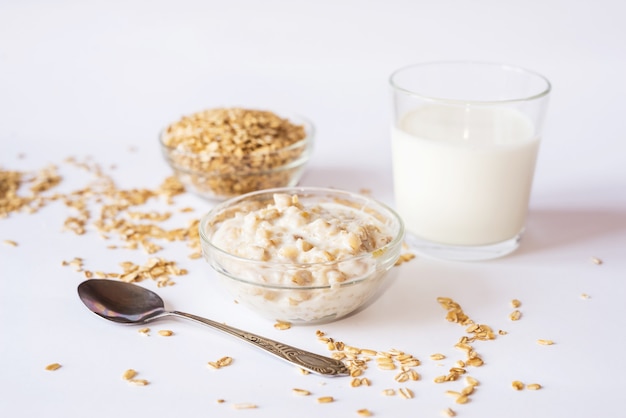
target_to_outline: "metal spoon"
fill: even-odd
[[[341,361],[309,352],[269,339],[250,333],[204,318],[178,311],[165,311],[163,300],[155,293],[140,286],[125,282],[102,279],[91,279],[85,281],[78,286],[78,293],[81,300],[91,311],[104,318],[118,323],[129,324],[144,324],[163,317],[172,316],[185,318],[212,327],[239,338],[280,358],[312,372],[324,375],[338,376],[349,375],[348,369]]]

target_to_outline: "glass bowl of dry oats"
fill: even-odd
[[[169,125],[161,132],[160,141],[163,155],[186,190],[208,199],[222,200],[259,190],[280,187],[289,187],[297,185],[311,154],[314,140],[314,128],[311,122],[299,116],[282,117],[272,111],[238,108],[214,108],[187,115]]]
[[[294,323],[321,323],[336,320],[367,305],[387,288],[389,272],[400,256],[404,235],[403,221],[391,208],[367,196],[340,190],[310,187],[287,187],[253,192],[222,202],[201,218],[199,230],[204,258],[217,273],[218,278],[237,302],[272,320]]]

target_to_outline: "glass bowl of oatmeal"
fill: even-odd
[[[187,115],[167,126],[160,134],[160,142],[163,156],[187,190],[202,197],[213,200],[223,200],[250,192],[264,189],[296,186],[311,155],[314,138],[314,129],[312,123],[299,116],[282,117],[271,111],[237,108],[214,108]]]
[[[321,323],[336,320],[357,310],[382,293],[389,269],[394,266],[400,255],[404,236],[403,220],[391,208],[369,197],[345,191],[324,188],[302,187],[287,187],[253,192],[222,202],[201,218],[199,229],[203,254],[223,284],[238,302],[269,319],[294,323]]]

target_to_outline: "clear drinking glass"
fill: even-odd
[[[418,64],[402,68],[394,72],[390,78],[393,96],[392,148],[394,185],[397,211],[404,218],[409,243],[419,252],[443,259],[478,260],[500,257],[518,248],[525,225],[537,154],[551,86],[548,80],[540,74],[520,68],[502,64],[460,61],[449,61]]]

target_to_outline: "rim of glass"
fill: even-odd
[[[496,104],[515,103],[535,100],[547,96],[550,92],[552,87],[548,78],[537,72],[523,67],[498,62],[466,60],[443,60],[439,61],[432,61],[410,64],[399,68],[389,75],[389,84],[395,89],[408,95],[427,100],[445,103],[465,103]],[[459,65],[459,64],[498,68],[508,71],[531,76],[543,81],[546,87],[538,93],[523,97],[510,99],[494,100],[478,100],[450,99],[422,94],[402,87],[395,81],[396,76],[403,72],[414,68],[441,65]]]
[[[237,203],[259,195],[270,195],[274,193],[311,193],[326,196],[336,195],[355,198],[360,200],[365,204],[374,205],[386,212],[385,217],[394,221],[398,226],[397,231],[390,242],[376,250],[385,253],[396,246],[401,245],[404,239],[405,228],[403,220],[392,208],[377,200],[360,194],[342,190],[322,187],[298,186],[294,187],[284,187],[261,190],[252,192],[232,198],[217,205],[200,218],[199,233],[202,242],[206,244],[221,255],[226,256],[238,261],[252,265],[261,265],[271,267],[289,268],[296,267],[302,269],[314,266],[334,265],[345,262],[371,257],[371,252],[354,256],[340,260],[309,263],[301,263],[266,261],[256,260],[235,255],[215,245],[207,235],[206,230],[207,225],[213,217],[229,207]],[[245,283],[270,287],[277,289],[307,289],[311,288],[316,289],[329,288],[333,285],[296,286],[261,283],[233,277],[229,275],[229,277]],[[359,278],[346,282],[345,286],[369,278]],[[384,255],[378,257],[382,259]]]

